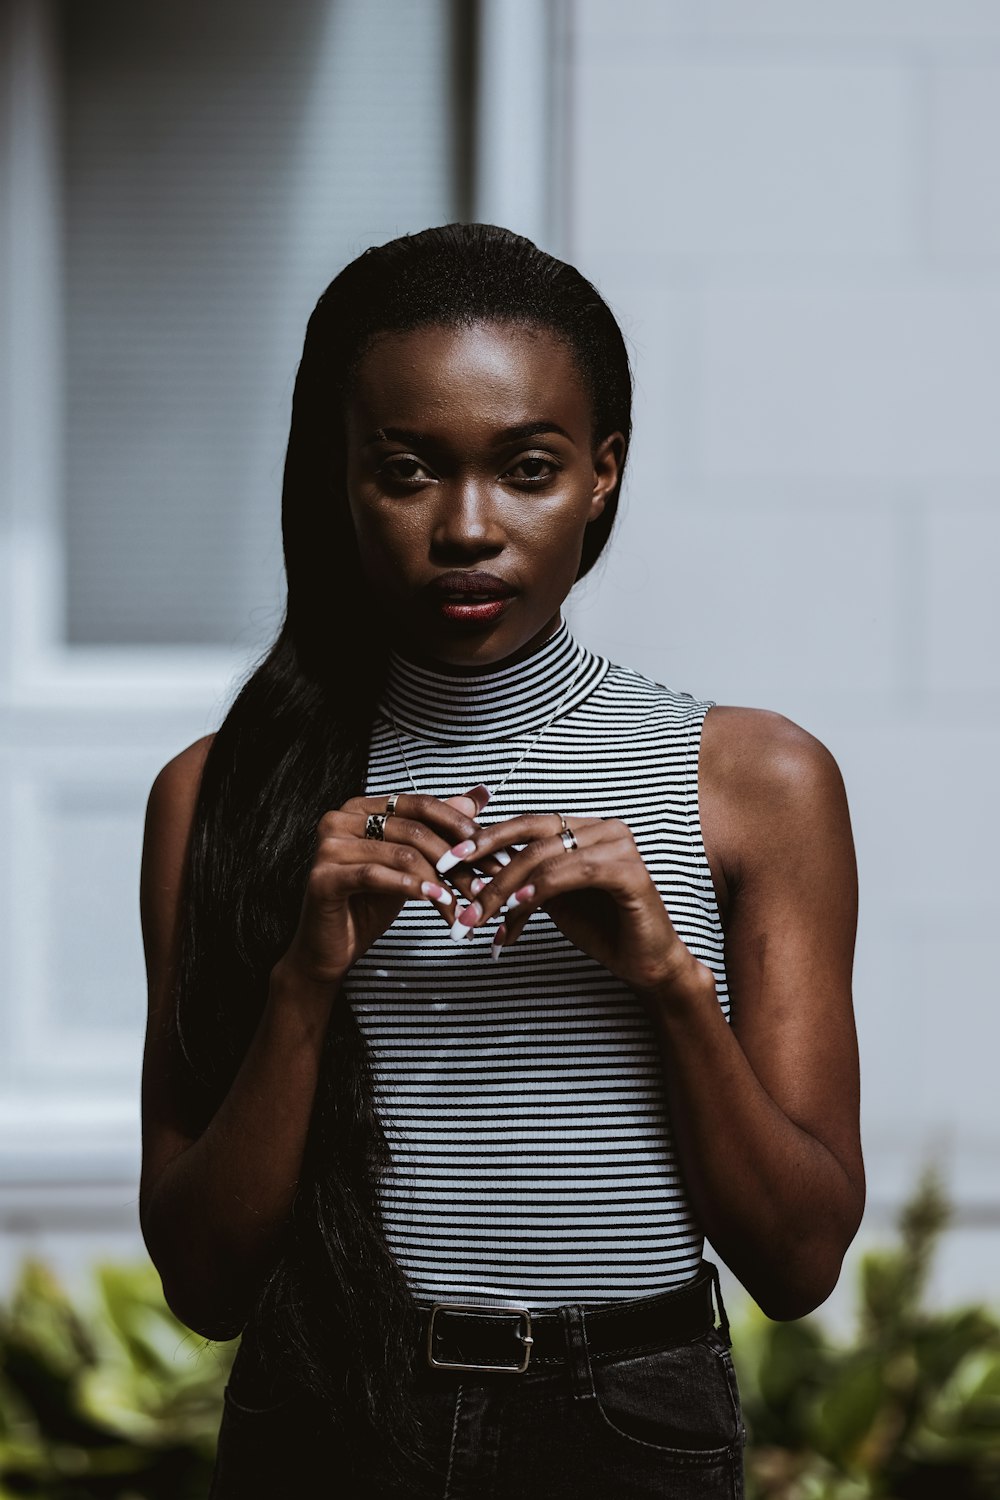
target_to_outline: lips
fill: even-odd
[[[510,596],[516,591],[507,580],[480,570],[455,571],[440,576],[431,583],[430,588],[434,596],[441,601],[468,603],[491,602]]]
[[[500,618],[512,601],[512,595],[497,595],[486,598],[474,598],[468,594],[449,598],[442,594],[436,599],[436,608],[440,618],[457,623],[463,622],[473,625],[490,622]]]

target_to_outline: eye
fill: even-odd
[[[521,457],[506,473],[505,477],[510,476],[519,482],[537,487],[550,481],[561,467],[550,456],[538,454],[529,454]],[[518,475],[516,470],[527,471]]]
[[[386,460],[378,469],[378,475],[393,483],[402,485],[420,483],[433,476],[420,461],[409,455],[396,455]]]

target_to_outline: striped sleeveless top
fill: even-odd
[[[662,1292],[693,1277],[701,1260],[703,1236],[688,1201],[672,1138],[663,1072],[650,1020],[625,983],[566,939],[545,911],[532,913],[515,944],[493,962],[488,951],[502,912],[457,944],[430,901],[412,899],[348,973],[345,991],[372,1053],[377,1107],[394,1159],[380,1190],[387,1240],[416,1296],[422,1299],[521,1304],[536,1312],[569,1301],[590,1305]],[[484,826],[522,812],[553,811],[626,822],[675,927],[692,953],[714,971],[720,1005],[729,1017],[722,930],[699,820],[697,769],[702,723],[711,702],[669,689],[586,648],[562,620],[553,635],[520,663],[470,676],[437,672],[393,652],[369,753],[366,795],[413,789],[385,706],[389,706],[418,790],[445,798],[482,781],[493,791],[558,704],[559,712],[479,817]]]

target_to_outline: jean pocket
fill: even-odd
[[[222,1416],[217,1438],[215,1461],[209,1500],[274,1500],[278,1495],[310,1493],[306,1480],[300,1485],[295,1477],[295,1466],[315,1461],[321,1449],[314,1434],[302,1417],[302,1404],[290,1393],[268,1399],[241,1380],[235,1390],[231,1381],[224,1391]]]
[[[684,1345],[592,1360],[592,1377],[595,1406],[606,1427],[623,1439],[673,1456],[680,1466],[728,1462],[742,1439],[743,1429],[737,1390],[718,1348],[707,1335]]]
[[[231,1386],[227,1384],[223,1392],[224,1406],[238,1415],[263,1418],[282,1411],[292,1403],[294,1396],[290,1393],[278,1398],[260,1403],[257,1398],[249,1398],[257,1404],[249,1404],[245,1393],[234,1393]]]
[[[249,1342],[244,1342],[238,1349],[223,1394],[224,1407],[236,1414],[262,1417],[281,1411],[293,1401],[296,1391],[288,1380],[270,1371]]]

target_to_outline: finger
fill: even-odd
[[[429,866],[427,878],[440,883],[444,872],[436,866],[449,845],[445,839],[420,818],[403,815],[398,811],[385,819],[382,839],[369,839],[366,835],[368,813],[361,812],[342,814],[336,837],[352,834],[356,842],[410,846],[420,851]],[[472,896],[470,887],[474,872],[469,864],[462,863],[448,875],[449,882],[468,898]],[[451,809],[456,817],[463,817],[457,810]],[[474,831],[479,825],[471,824]]]
[[[487,825],[478,834],[473,836],[475,844],[474,862],[478,863],[481,858],[498,850],[518,845],[525,845],[561,834],[563,827],[559,814],[554,812],[516,815]],[[596,817],[587,818],[574,815],[567,819],[567,824],[576,837],[584,829],[610,821]]]
[[[437,825],[445,841],[445,847],[438,850],[438,858],[450,850],[454,857],[443,860],[437,870],[440,875],[446,875],[468,896],[472,867],[491,877],[510,862],[510,853],[502,849],[493,855],[468,862],[453,854],[458,844],[477,838],[483,831],[480,824],[474,820],[487,804],[491,795],[484,783],[478,783],[466,793],[447,798],[437,799],[425,794],[415,794],[415,799],[401,797],[397,800],[395,816],[407,813],[412,817],[430,823],[430,817],[410,806],[412,800],[429,802],[441,809],[452,808],[460,815],[457,837],[449,833],[439,818]],[[463,866],[456,879],[448,873],[459,865]],[[471,809],[471,817],[466,814],[465,809]]]
[[[504,948],[511,946],[535,911],[549,906],[561,896],[574,892],[599,892],[620,903],[633,898],[650,883],[649,873],[641,859],[629,859],[629,845],[637,855],[629,834],[626,838],[611,828],[606,828],[605,836],[561,858],[557,856],[539,863],[530,886],[517,889],[511,897],[515,904],[513,911],[509,902],[505,920]]]
[[[446,803],[454,806],[476,818],[489,801],[490,793],[483,783],[479,783],[465,794],[443,799]],[[482,872],[486,879],[476,878],[472,880],[471,890],[473,895],[509,861],[510,856],[508,851],[498,851],[497,855],[488,856],[473,862],[476,868]]]
[[[359,861],[332,859],[316,864],[309,872],[308,883],[310,891],[321,904],[340,905],[352,895],[361,892],[398,895],[402,900],[421,899],[420,877],[409,870],[374,858]]]
[[[477,853],[477,839],[480,832],[477,825],[477,833],[469,838],[464,838],[444,851],[435,863],[439,874],[447,874],[452,878],[450,872],[454,870],[475,868],[484,872],[492,878],[502,869],[510,865],[512,858],[511,852],[504,847],[498,847],[494,853],[486,855]]]
[[[568,852],[560,831],[559,836],[552,836],[530,842],[515,854],[508,866],[487,885],[473,883],[470,888],[482,913],[482,920],[488,920],[506,904],[509,910],[519,905],[517,894],[521,888],[535,880],[537,871],[546,861],[566,856]],[[606,825],[601,819],[593,819],[571,829],[578,848],[587,848],[610,837]]]
[[[512,947],[534,913],[553,903],[560,893],[550,888],[545,895],[540,888],[540,883],[532,882],[515,893],[520,898],[512,909],[509,902],[502,923],[494,935],[491,956],[495,959],[499,957],[500,950]],[[562,876],[563,895],[582,888],[593,889],[593,877],[582,877],[571,870],[564,870]]]
[[[495,876],[497,872],[495,865],[486,863],[494,860],[505,867],[511,864],[511,850],[518,844],[524,845],[556,832],[562,832],[563,825],[559,813],[523,814],[502,820],[467,836],[448,850],[442,861],[437,862],[439,873],[446,873],[461,862],[470,863],[478,869],[485,869]],[[574,833],[581,827],[602,822],[600,818],[575,818],[572,826]]]
[[[491,795],[488,788],[482,783],[478,783],[466,793],[453,797],[442,799],[446,804],[453,805],[473,819],[478,818],[479,813],[486,807]]]
[[[477,868],[482,868],[485,858],[498,858],[505,866],[510,864],[510,851],[520,852],[555,831],[561,839],[566,827],[576,837],[584,830],[602,825],[618,827],[616,820],[572,815],[572,823],[557,813],[537,813],[520,815],[491,824],[475,839],[476,851],[468,857]],[[475,896],[481,888],[473,881],[472,890]],[[506,840],[506,855],[503,848],[495,847]],[[490,849],[496,849],[496,854],[487,854]]]
[[[509,946],[508,929],[506,923],[501,923],[494,933],[494,937],[492,941],[490,953],[491,959],[495,961],[499,959],[504,947]]]
[[[388,822],[397,817],[407,817],[425,824],[439,834],[449,846],[465,839],[474,838],[482,830],[477,822],[452,801],[422,793],[402,793],[397,799],[394,811]],[[385,794],[363,798],[361,808],[350,814],[355,817],[385,812],[386,799]]]
[[[407,899],[428,899],[440,910],[454,909],[455,903],[453,894],[440,880],[430,861],[414,845],[386,840],[368,840],[349,836],[338,838],[328,838],[323,843],[330,858],[322,861],[321,867],[334,867],[355,870],[371,864],[393,869],[407,875]]]
[[[599,844],[617,840],[602,820],[595,819],[573,831],[578,843],[578,850],[568,851],[561,838],[551,838],[530,844],[516,855],[508,868],[486,886],[475,891],[475,899],[456,914],[456,923],[471,930],[486,923],[506,905],[506,921],[522,907],[528,908],[526,916],[546,898],[539,893],[550,869],[562,871],[567,860],[585,850],[587,857],[583,869],[589,871],[592,850]],[[579,885],[579,865],[574,865],[577,875],[575,883]]]

